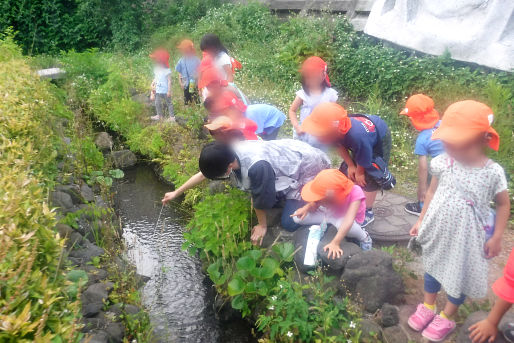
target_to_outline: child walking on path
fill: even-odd
[[[407,203],[405,207],[406,212],[419,216],[423,207],[425,195],[428,187],[428,157],[433,158],[445,151],[441,140],[432,140],[432,135],[435,130],[440,124],[440,120],[438,112],[434,108],[434,101],[428,96],[421,94],[417,94],[410,97],[407,101],[405,107],[400,114],[408,117],[415,128],[419,133],[416,140],[414,153],[418,156],[418,187],[417,191],[418,201],[411,203]]]
[[[172,90],[171,71],[169,67],[169,62],[170,54],[164,49],[157,49],[149,56],[155,62],[154,69],[154,79],[152,83],[152,87],[151,100],[155,100],[156,115],[150,118],[153,120],[160,120],[164,118],[164,113],[163,109],[165,103],[167,107],[169,116],[169,120],[173,121],[175,120],[174,113],[174,109],[171,97],[172,95]]]
[[[424,279],[424,303],[418,305],[416,312],[409,318],[408,323],[411,328],[422,333],[424,337],[433,341],[442,341],[455,329],[455,322],[451,319],[467,296],[474,298],[485,297],[487,289],[488,258],[499,255],[502,237],[509,216],[510,206],[506,177],[501,166],[487,158],[484,150],[487,145],[496,151],[499,146],[499,136],[491,126],[493,119],[492,110],[484,104],[470,100],[453,103],[445,112],[441,124],[431,138],[442,140],[447,152],[438,156],[431,161],[432,180],[425,198],[425,205],[417,222],[411,229],[411,235],[416,236],[423,249]],[[435,314],[436,297],[442,286],[448,295],[448,300],[441,314]],[[492,236],[485,230],[492,214],[489,203],[494,200],[496,204],[496,219]]]
[[[371,250],[372,246],[372,240],[368,233],[360,226],[365,218],[365,196],[360,186],[356,185],[344,175],[341,171],[334,169],[328,169],[322,171],[311,181],[304,186],[301,192],[302,199],[309,203],[294,212],[291,216],[296,223],[303,225],[319,225],[324,222],[334,225],[338,231],[336,235],[331,242],[324,247],[324,251],[328,251],[328,258],[338,258],[342,256],[343,252],[341,248],[341,243],[345,237],[353,238],[360,242],[360,247],[364,250]]]
[[[289,109],[289,117],[294,129],[292,138],[301,140],[317,148],[327,148],[321,143],[313,136],[305,132],[301,128],[301,124],[311,113],[316,106],[322,103],[329,102],[337,102],[338,94],[331,86],[327,71],[327,65],[325,61],[319,57],[315,56],[306,59],[303,63],[300,71],[302,78],[302,89],[296,92],[296,96]],[[298,121],[297,114],[299,108],[300,110],[300,121]]]
[[[366,215],[361,227],[365,227],[375,220],[372,208],[379,189],[390,189],[395,186],[396,181],[387,168],[391,149],[391,136],[387,124],[379,117],[375,115],[348,115],[345,109],[338,104],[329,102],[318,105],[302,124],[302,130],[314,136],[323,143],[335,145],[345,161],[341,164],[340,170],[364,190],[366,198]]]
[[[198,81],[197,69],[200,63],[200,59],[196,55],[194,44],[191,40],[185,39],[177,47],[180,51],[182,55],[175,67],[175,69],[179,74],[179,82],[184,94],[184,102],[186,105],[193,102],[195,103],[199,103],[199,98],[197,89]]]

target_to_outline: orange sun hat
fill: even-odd
[[[500,298],[510,303],[514,303],[514,249],[512,249],[506,265],[504,269],[504,273],[502,277],[495,281],[492,287],[493,292]]]
[[[236,130],[240,131],[242,133],[246,140],[257,140],[258,138],[255,132],[257,129],[257,124],[253,121],[247,118],[237,122],[226,116],[217,116],[211,123],[204,125],[208,130],[212,131],[221,130],[221,131]]]
[[[193,41],[188,39],[185,39],[181,41],[177,46],[178,49],[184,52],[194,51],[195,50]]]
[[[434,127],[440,119],[439,114],[434,108],[434,103],[433,99],[423,94],[416,94],[408,98],[404,109],[399,113],[408,117],[415,128],[419,131],[434,128]]]
[[[340,171],[337,169],[326,169],[317,174],[317,176],[311,181],[304,185],[301,192],[302,200],[309,202],[313,202],[328,198],[332,198],[339,202],[343,202],[351,191],[354,185],[354,183]]]
[[[321,58],[317,56],[312,56],[308,58],[302,63],[302,65],[300,71],[302,74],[306,74],[324,72],[325,74],[325,79],[329,86],[330,87],[331,85],[330,80],[328,76],[327,69],[327,63]]]
[[[152,60],[165,64],[169,69],[169,63],[170,55],[167,50],[162,48],[159,48],[155,50],[149,56]]]
[[[304,120],[301,126],[301,129],[309,134],[318,137],[322,137],[337,131],[345,135],[351,127],[351,122],[346,110],[340,104],[329,102],[325,103],[322,103],[315,107],[311,114],[306,118]]]
[[[227,86],[228,82],[225,81],[227,80],[222,80],[221,76],[218,70],[214,66],[210,66],[205,69],[201,74],[201,75],[200,79],[198,83],[198,87],[201,89],[208,86],[212,83],[217,83],[222,86]]]
[[[246,112],[247,107],[233,92],[229,91],[224,91],[220,96],[216,98],[215,103],[214,101],[213,112],[220,113],[224,110],[233,107],[242,112]]]
[[[440,125],[431,136],[433,140],[437,139],[450,144],[465,144],[475,139],[482,133],[486,133],[490,134],[491,138],[488,144],[493,150],[498,150],[500,141],[498,133],[491,127],[494,119],[493,111],[485,104],[472,100],[463,100],[455,103],[449,106],[445,112]]]

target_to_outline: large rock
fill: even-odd
[[[99,132],[96,136],[94,141],[99,150],[105,151],[107,150],[111,150],[113,146],[113,141],[111,136],[106,132]]]
[[[129,168],[135,166],[137,162],[137,158],[135,154],[129,150],[119,150],[121,151],[116,151],[112,152],[111,157],[112,161],[116,167],[122,169]]]
[[[55,191],[50,193],[50,203],[55,207],[59,208],[63,211],[70,211],[74,206],[72,198],[69,194],[61,191]]]
[[[75,230],[71,227],[70,226],[65,224],[60,223],[58,224],[57,224],[55,228],[61,238],[68,238],[72,235],[71,234],[75,232]]]
[[[101,330],[96,330],[85,336],[81,341],[81,343],[109,343],[109,339],[108,341],[109,336],[108,335],[105,331]]]
[[[514,1],[464,0],[376,0],[373,6],[364,30],[367,34],[390,41],[396,44],[421,51],[428,54],[439,55],[449,52],[452,58],[463,61],[472,62],[507,71],[511,71],[514,67],[514,27],[513,23]]]
[[[77,248],[70,251],[69,256],[74,258],[78,260],[82,265],[90,261],[95,257],[98,257],[104,254],[104,249],[101,248],[85,240],[85,243]]]
[[[400,275],[393,269],[392,258],[389,254],[376,250],[362,252],[352,257],[346,265],[343,273],[341,279],[343,286],[353,297],[362,302],[366,311],[373,313],[377,310],[382,307],[384,303],[392,301],[403,292],[404,288],[403,282]]]
[[[409,343],[409,340],[407,335],[400,326],[391,326],[393,327],[388,327],[384,329],[383,330],[383,342],[386,343]]]
[[[84,200],[88,202],[92,202],[95,200],[93,190],[85,183],[83,183],[80,188],[80,193]]]
[[[386,303],[382,306],[381,313],[381,322],[383,327],[389,327],[397,325],[399,322],[399,310],[396,306]]]
[[[110,322],[104,330],[108,335],[108,339],[109,343],[121,343],[123,340],[125,332],[125,330],[124,326],[120,323],[114,322]]]
[[[371,320],[365,319],[363,319],[359,324],[362,333],[360,338],[363,343],[370,343],[381,342],[382,340],[382,328],[375,322]]]
[[[85,202],[83,196],[81,195],[80,188],[78,185],[74,184],[69,184],[67,185],[57,185],[55,188],[56,191],[60,191],[66,193],[71,197],[73,204],[82,204]]]
[[[344,240],[341,242],[340,246],[343,251],[343,255],[338,258],[328,258],[328,252],[324,252],[324,247],[331,242],[337,233],[337,230],[334,226],[330,225],[327,229],[318,246],[318,254],[322,261],[326,265],[333,270],[339,270],[343,269],[346,264],[351,257],[363,251],[359,248],[359,246],[352,242]]]
[[[471,340],[469,338],[469,327],[474,324],[486,318],[489,313],[482,311],[471,313],[468,317],[462,326],[459,330],[458,336],[456,342],[459,343],[471,343]],[[500,330],[509,322],[514,322],[514,314],[509,311],[502,319],[499,326]],[[508,343],[500,332],[497,337],[494,341],[494,343]]]

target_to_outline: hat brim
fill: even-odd
[[[405,108],[398,114],[408,116],[408,110],[409,109]]]
[[[301,125],[301,129],[307,133],[313,136],[318,137],[323,137],[331,133],[332,132],[332,128],[328,128],[321,125],[313,120],[311,116],[306,117]]]
[[[507,281],[504,276],[503,276],[496,281],[495,281],[492,287],[493,292],[500,298],[510,303],[514,303],[514,287],[511,286]]]
[[[441,126],[436,129],[432,135],[431,140],[440,140],[446,143],[458,145],[465,144],[477,138],[478,135],[484,131],[480,130],[462,130],[462,128],[454,127],[449,127]],[[499,136],[497,132],[491,127],[485,132],[491,134],[491,139],[488,144],[490,148],[497,151],[499,147]]]
[[[306,184],[303,187],[301,191],[301,195],[303,200],[309,202],[315,202],[323,199],[325,196],[315,192],[312,188],[314,181],[311,181]]]

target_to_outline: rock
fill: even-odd
[[[343,255],[339,258],[334,259],[332,258],[328,259],[328,252],[323,251],[324,246],[330,243],[337,233],[337,230],[334,226],[330,225],[321,240],[318,246],[318,254],[321,259],[326,266],[327,264],[329,268],[333,270],[342,270],[348,261],[352,256],[362,252],[360,247],[354,243],[344,240],[341,243],[341,247],[343,251]]]
[[[76,267],[80,267],[82,264],[82,260],[80,259],[74,258],[72,257],[68,257],[68,260],[71,264],[71,266]]]
[[[85,247],[87,244],[86,240],[84,240],[84,238],[79,232],[75,231],[72,231],[66,242],[66,248],[68,249]]]
[[[87,239],[91,242],[95,242],[95,236],[97,236],[100,232],[100,228],[101,222],[97,221],[90,221],[84,218],[80,218],[78,222],[78,227],[77,231],[79,232]]]
[[[306,272],[313,269],[315,266],[304,266],[305,249],[308,238],[309,232],[309,226],[302,226],[294,232],[293,237],[294,244],[296,252],[294,259],[298,269],[302,272]]]
[[[127,304],[117,303],[118,304],[111,305],[108,309],[107,313],[113,317],[114,321],[119,321],[122,314],[129,315],[135,315],[139,313],[140,311],[139,307],[136,306],[131,304]]]
[[[91,188],[85,183],[83,183],[80,188],[80,193],[83,198],[88,202],[92,202],[96,199],[94,199],[94,194]]]
[[[60,191],[55,191],[50,193],[50,199],[49,199],[52,206],[59,208],[64,211],[69,210],[73,208],[73,203],[72,199],[70,195],[64,192]]]
[[[105,329],[105,331],[108,335],[108,342],[111,343],[121,343],[123,340],[125,332],[125,330],[124,326],[120,323],[114,322],[110,322]]]
[[[83,317],[88,318],[94,317],[96,315],[101,311],[103,307],[103,302],[85,303],[83,300],[82,307],[82,313]]]
[[[86,263],[90,261],[95,257],[96,257],[100,256],[104,254],[104,249],[101,248],[87,241],[85,241],[85,242],[82,246],[70,251],[69,256],[77,259],[81,260],[81,263]]]
[[[105,316],[104,312],[100,311],[93,317],[89,317],[83,318],[84,327],[83,327],[81,331],[85,333],[85,332],[89,332],[95,330],[104,329],[107,325],[109,320]]]
[[[462,326],[459,330],[456,342],[459,343],[471,343],[471,340],[469,338],[469,327],[474,324],[486,318],[489,313],[482,311],[471,313],[465,321]],[[499,327],[500,331],[506,323],[514,322],[514,314],[509,312],[502,318]],[[507,343],[507,342],[501,333],[499,333],[494,343]]]
[[[376,250],[362,252],[352,257],[347,263],[341,278],[344,288],[356,299],[362,301],[365,310],[372,313],[381,308],[385,302],[390,301],[403,292],[404,288],[403,282],[400,275],[393,269],[392,258],[389,254]]]
[[[93,266],[89,265],[88,265],[84,268],[88,274],[89,285],[105,280],[108,276],[108,272],[107,271],[103,269],[99,269]]]
[[[408,337],[401,327],[399,326],[392,326],[384,329],[383,330],[383,342],[386,343],[409,343],[409,341]]]
[[[95,205],[98,207],[104,208],[108,208],[108,206],[102,198],[102,197],[98,195],[94,197],[95,199]]]
[[[56,191],[60,191],[69,194],[72,199],[73,204],[81,204],[85,203],[83,196],[81,195],[80,188],[78,185],[74,184],[70,184],[68,185],[57,185],[55,188]]]
[[[57,224],[55,228],[55,230],[60,234],[58,235],[62,238],[69,238],[75,231],[73,228],[68,225],[64,224]]]
[[[98,302],[103,303],[107,299],[109,294],[113,287],[113,284],[109,282],[101,283],[100,282],[92,285],[87,288],[82,295],[81,299],[83,303],[96,303]]]
[[[135,154],[129,150],[119,150],[121,151],[116,151],[112,152],[110,156],[111,156],[113,162],[116,167],[122,169],[133,167],[137,162],[137,158]]]
[[[399,311],[397,307],[386,303],[382,306],[381,313],[381,322],[383,327],[390,327],[398,324],[399,322]]]
[[[382,340],[382,330],[380,326],[372,320],[364,319],[360,321],[360,328],[362,332],[361,337],[360,337],[362,342],[364,343],[381,342]]]
[[[110,150],[112,149],[113,145],[113,141],[111,136],[106,132],[99,132],[96,136],[94,142],[98,148],[98,149],[103,151]]]
[[[209,189],[209,193],[213,195],[213,194],[222,193],[225,191],[227,187],[224,181],[218,180],[212,180],[214,181],[210,181],[208,185]]]
[[[124,309],[125,313],[129,315],[135,315],[139,313],[141,311],[140,308],[134,305],[130,304],[125,304]]]
[[[110,342],[108,340],[109,336],[108,335],[105,331],[101,330],[97,330],[92,332],[81,340],[80,342],[83,343],[106,343]]]

